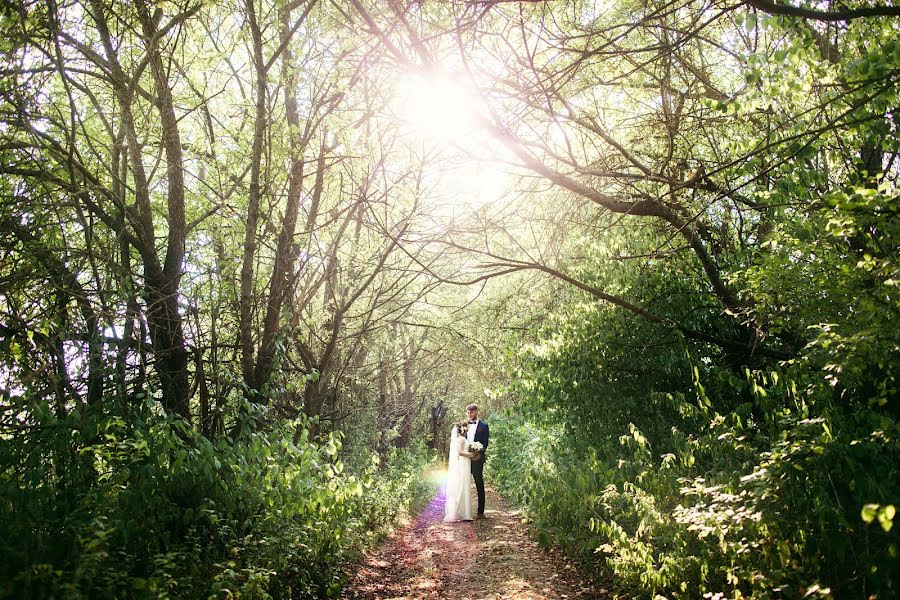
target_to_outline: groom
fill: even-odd
[[[489,428],[487,423],[478,419],[479,407],[475,404],[467,405],[468,427],[467,439],[468,443],[479,442],[483,445],[483,451],[477,460],[473,458],[471,462],[471,471],[476,485],[478,502],[477,507],[477,518],[484,518],[485,502],[485,491],[483,473],[489,439]]]

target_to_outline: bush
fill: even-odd
[[[294,423],[269,431],[245,435],[233,443],[224,438],[211,442],[177,420],[105,414],[91,418],[74,414],[19,437],[0,441],[3,468],[0,477],[0,551],[6,559],[0,566],[0,597],[195,597],[202,596],[263,598],[274,597],[308,598],[337,597],[343,581],[342,568],[351,553],[397,517],[416,496],[427,492],[421,475],[428,458],[422,447],[391,454],[387,471],[378,474],[375,467],[349,474],[339,459],[341,444],[339,434],[314,444],[304,435],[299,443],[293,444]]]
[[[617,592],[648,598],[896,597],[900,578],[898,528],[893,526],[900,489],[900,398],[896,379],[900,357],[897,290],[898,196],[881,188],[836,188],[777,226],[758,255],[740,257],[746,263],[732,278],[755,313],[751,317],[778,341],[766,340],[788,360],[736,355],[715,347],[664,335],[659,328],[595,303],[571,302],[555,316],[542,341],[518,353],[506,395],[518,401],[503,419],[494,419],[494,477],[504,491],[523,503],[540,540],[556,542],[595,569],[612,568]],[[667,298],[666,311],[681,324],[731,337],[726,324],[689,307],[690,280],[648,268],[630,282],[633,297]],[[605,267],[586,264],[580,268],[600,278]],[[631,248],[627,254],[640,255],[647,249]]]
[[[820,594],[844,598],[860,590],[880,599],[897,594],[897,532],[892,526],[897,491],[900,487],[898,429],[894,423],[882,421],[877,429],[866,416],[835,418],[781,419],[781,432],[767,443],[722,415],[713,415],[705,429],[687,437],[683,450],[658,454],[635,426],[618,439],[589,440],[531,421],[526,411],[514,410],[503,419],[495,419],[493,474],[502,491],[522,502],[541,542],[554,542],[599,572],[603,563],[612,569],[617,590],[638,597],[795,597]]]

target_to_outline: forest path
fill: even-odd
[[[471,522],[443,523],[444,487],[412,522],[396,531],[381,547],[366,557],[343,592],[342,599],[380,600],[442,599],[465,600],[487,599],[494,600],[571,599],[606,598],[605,590],[596,590],[580,579],[575,569],[556,553],[543,550],[528,536],[519,511],[491,489],[487,489],[486,518]],[[473,510],[476,504],[473,489]]]

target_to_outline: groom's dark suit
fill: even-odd
[[[471,471],[476,485],[478,502],[477,511],[478,515],[483,515],[485,508],[485,491],[483,475],[483,470],[486,459],[486,453],[489,441],[489,428],[486,422],[479,420],[477,423],[473,441],[479,442],[483,445],[484,449],[479,460],[471,462]]]

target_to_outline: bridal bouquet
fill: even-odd
[[[472,453],[476,453],[480,455],[483,451],[484,447],[481,443],[476,441],[469,444],[468,447],[468,451]]]

